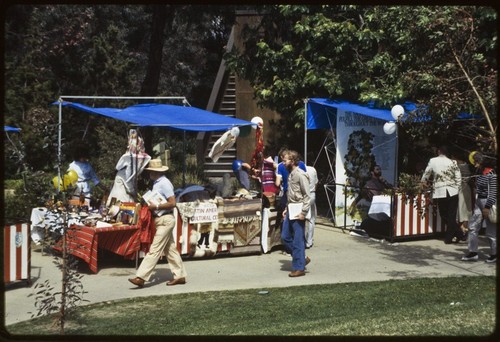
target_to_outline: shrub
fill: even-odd
[[[32,208],[42,206],[54,196],[54,190],[52,187],[52,176],[42,172],[32,173],[28,171],[23,173],[23,180],[6,180],[5,185],[9,184],[8,188],[14,190],[13,194],[5,196],[4,203],[4,210],[5,224],[13,224],[21,222],[29,222]]]

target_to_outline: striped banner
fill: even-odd
[[[4,282],[7,283],[19,280],[26,280],[30,283],[31,261],[31,249],[30,228],[29,224],[26,223],[4,226]]]
[[[429,198],[420,194],[416,197],[407,197],[402,194],[396,194],[394,199],[395,203],[394,232],[394,237],[405,237],[431,235],[444,231],[439,213],[436,206],[432,204]]]
[[[179,212],[177,208],[174,208],[174,211],[173,211],[176,222],[176,224],[173,230],[174,241],[175,241],[178,250],[181,255],[188,254],[190,253],[190,246],[189,239],[191,232],[193,228],[193,225],[183,221]]]

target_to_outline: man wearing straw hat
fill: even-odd
[[[152,159],[145,170],[149,171],[150,179],[154,182],[152,189],[162,195],[167,201],[159,205],[150,203],[148,205],[149,210],[153,213],[156,230],[154,238],[149,250],[136,272],[136,277],[129,279],[130,283],[143,288],[145,281],[148,281],[159,259],[163,252],[166,254],[168,263],[174,279],[166,283],[167,286],[171,286],[186,283],[186,278],[187,274],[179,252],[176,247],[173,236],[173,229],[175,225],[175,219],[173,214],[173,210],[176,205],[176,201],[174,193],[174,188],[172,184],[164,174],[168,167],[162,165],[161,159]],[[160,212],[160,216],[156,215]]]

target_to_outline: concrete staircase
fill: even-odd
[[[236,144],[224,152],[215,164],[208,156],[208,154],[215,143],[225,132],[214,132],[211,136],[205,153],[204,168],[204,173],[207,178],[222,178],[225,173],[228,173],[232,175],[232,163],[236,158]],[[219,104],[218,108],[214,108],[214,112],[231,117],[235,117],[236,113],[236,89],[235,82],[236,76],[229,74],[225,83],[225,88]]]

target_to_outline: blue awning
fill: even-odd
[[[316,98],[310,98],[307,103],[307,129],[328,129],[336,126],[336,114],[338,109],[358,114],[367,116],[385,121],[394,121],[390,109],[385,109],[375,108],[370,104],[364,105],[352,103],[347,101],[338,99]],[[401,119],[403,122],[408,119],[412,122],[426,122],[432,119],[427,113],[424,106],[423,113],[416,117],[410,117],[407,113],[414,111],[418,108],[413,102],[406,102],[401,105],[405,108],[405,113]],[[482,116],[462,112],[457,115],[456,120],[480,119]]]
[[[308,100],[307,107],[307,129],[327,129],[335,126],[336,120],[336,110],[338,109],[372,117],[378,119],[386,121],[393,121],[390,110],[386,109],[379,109],[361,105],[342,100],[335,100],[323,98],[312,98]]]
[[[19,128],[17,128],[9,126],[4,126],[4,131],[7,132],[20,132],[21,129]]]
[[[78,109],[92,114],[96,114],[123,121],[140,126],[146,126],[163,127],[175,130],[203,132],[216,131],[225,131],[231,129],[232,127],[255,126],[252,122],[214,113],[194,107],[163,104],[139,104],[124,108],[95,108],[86,106],[79,103],[71,102],[62,102],[62,106]],[[59,102],[54,102],[53,105],[59,105]]]

